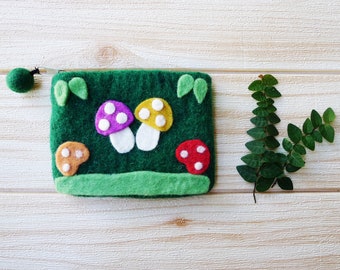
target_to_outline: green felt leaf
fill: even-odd
[[[191,75],[187,74],[183,74],[179,79],[177,83],[177,97],[180,98],[187,94],[193,89],[194,85],[194,79]]]
[[[266,100],[266,97],[263,92],[259,91],[258,92],[254,92],[252,95],[252,99],[253,98],[258,101],[262,101]]]
[[[262,162],[262,159],[260,155],[254,154],[248,154],[244,156],[241,159],[245,164],[253,168],[257,168],[261,166]]]
[[[256,173],[256,169],[250,167],[246,165],[239,165],[241,166],[237,166],[236,168],[241,177],[246,181],[251,183],[255,183],[257,178]]]
[[[194,94],[199,104],[201,104],[204,100],[208,90],[208,86],[206,81],[204,79],[200,78],[199,78],[195,80],[194,85],[194,89],[193,87]]]
[[[322,119],[320,115],[316,110],[312,110],[311,115],[311,121],[314,127],[314,128],[318,128],[322,123]]]
[[[274,163],[265,163],[262,167],[260,171],[261,176],[265,178],[274,178],[279,176],[283,174],[283,169],[278,165]]]
[[[248,87],[249,90],[254,91],[263,91],[265,89],[265,85],[263,84],[262,80],[256,80],[252,82]]]
[[[336,117],[334,112],[332,108],[327,108],[325,112],[324,111],[323,116],[324,122],[328,124],[334,121]]]
[[[288,152],[292,151],[293,149],[293,145],[288,138],[284,138],[282,142],[282,145],[284,149]]]
[[[256,186],[256,190],[259,192],[264,192],[268,190],[272,185],[274,181],[274,179],[270,178],[259,177],[259,179],[257,181]]]
[[[254,127],[256,128],[253,128],[247,131],[247,134],[255,139],[262,139],[266,137],[266,134],[263,128],[258,127]]]
[[[276,98],[281,97],[281,93],[274,87],[266,87],[265,89],[265,93],[268,97],[272,98]]]
[[[254,141],[250,141],[245,144],[245,145],[249,150],[250,151],[255,154],[261,154],[265,152],[265,145],[263,141],[255,140]]]
[[[304,155],[306,154],[306,150],[305,147],[300,144],[296,144],[295,146],[294,144],[293,150],[300,154],[300,155]],[[303,136],[302,141],[304,138]]]
[[[290,123],[288,125],[287,132],[288,130],[288,135],[291,141],[295,144],[299,143],[301,141],[302,137],[302,131],[296,126]]]
[[[302,157],[299,153],[295,152],[292,152],[289,158],[289,163],[296,167],[303,167],[305,163]]]
[[[293,190],[293,185],[292,180],[288,177],[280,177],[282,178],[278,178],[277,180],[279,187],[283,190]]]
[[[293,164],[288,163],[290,164],[287,164],[286,169],[286,171],[291,173],[294,172],[295,172],[301,169],[301,167],[297,167],[292,165]]]
[[[267,128],[267,132],[269,136],[277,136],[279,133],[275,126],[273,125],[268,125]]]
[[[312,134],[312,136],[316,142],[321,143],[322,143],[323,139],[322,135],[321,135],[320,131],[316,130],[314,130]]]
[[[314,128],[312,122],[309,118],[307,118],[304,123],[303,126],[303,132],[306,134],[310,134],[313,130]]]
[[[266,108],[259,107],[255,109],[252,112],[253,114],[257,116],[264,117],[268,116],[269,114]]]
[[[281,121],[279,117],[274,113],[270,113],[267,118],[269,122],[270,121],[272,124],[276,124],[280,122]]]
[[[266,118],[265,117],[261,117],[257,116],[252,118],[251,117],[251,121],[250,119],[251,123],[252,123],[257,127],[266,127],[268,124],[268,122]]]
[[[266,146],[270,149],[274,149],[280,146],[280,144],[276,139],[274,136],[267,136],[264,140]]]
[[[315,147],[315,141],[312,135],[307,135],[303,137],[302,136],[302,141],[305,146],[309,149],[313,151],[314,151]]]
[[[322,124],[319,128],[320,131],[323,138],[324,138],[329,142],[334,142],[335,132],[334,128],[331,125],[327,124]]]
[[[79,77],[75,77],[71,79],[68,84],[70,91],[77,96],[82,99],[85,100],[88,98],[88,91],[86,82],[83,78]]]
[[[59,106],[65,106],[70,92],[68,86],[67,82],[63,80],[58,80],[54,87],[54,94],[56,101]]]
[[[262,80],[264,84],[268,86],[272,86],[278,84],[278,83],[277,79],[273,76],[269,74],[264,74],[266,75],[262,76]]]

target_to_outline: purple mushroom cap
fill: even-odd
[[[95,126],[98,133],[105,136],[118,132],[126,128],[134,121],[134,117],[131,111],[124,103],[114,100],[108,100],[101,105],[98,110],[96,114],[95,121]]]

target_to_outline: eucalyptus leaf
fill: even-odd
[[[250,119],[251,123],[252,123],[257,127],[266,127],[268,124],[268,122],[266,118],[265,117],[261,117],[258,116],[254,117]]]
[[[270,121],[272,124],[276,124],[280,122],[281,121],[279,117],[274,113],[270,113],[267,118],[269,122]]]
[[[294,144],[293,150],[300,154],[301,155],[306,155],[306,151],[305,147],[300,144],[296,144],[295,146]],[[302,142],[304,138],[303,136],[302,140]]]
[[[274,181],[274,179],[270,178],[259,177],[259,178],[256,183],[256,187],[255,185],[257,191],[260,192],[264,192],[268,190],[272,185]]]
[[[297,167],[289,163],[285,168],[287,172],[291,172],[289,173],[295,172],[301,169],[301,167]]]
[[[276,139],[274,136],[267,136],[264,140],[266,146],[270,149],[274,149],[280,146],[280,144]]]
[[[255,154],[262,154],[266,151],[265,147],[265,143],[263,141],[257,140],[253,140],[255,141],[250,141],[245,144],[245,145],[249,150],[250,151]]]
[[[288,130],[288,135],[291,141],[295,144],[299,143],[301,141],[302,137],[302,131],[296,126],[290,123],[288,125],[287,132]]]
[[[261,166],[262,162],[261,156],[256,154],[248,154],[244,156],[241,159],[244,163],[252,168],[259,168]]]
[[[303,137],[302,136],[302,141],[305,146],[309,149],[313,151],[315,150],[315,141],[312,135],[307,135]]]
[[[252,95],[252,99],[253,98],[258,101],[262,101],[266,100],[266,97],[264,93],[260,91],[256,92],[255,91]]]
[[[262,139],[266,137],[266,134],[263,128],[258,127],[254,127],[256,128],[253,128],[247,131],[247,134],[255,139]]]
[[[276,98],[281,97],[281,93],[274,87],[266,87],[264,91],[266,95],[267,96],[271,98]]]
[[[312,110],[311,115],[311,121],[314,127],[314,128],[318,128],[322,123],[322,119],[320,115],[316,110]]]
[[[287,156],[281,153],[276,153],[272,151],[267,151],[263,154],[263,158],[262,161],[266,163],[274,163],[283,164],[287,162]]]
[[[324,138],[329,142],[334,142],[335,132],[334,128],[331,125],[327,124],[323,124],[321,125],[320,125],[319,129],[322,136]]]
[[[268,106],[273,104],[274,102],[274,100],[270,98],[269,98],[267,99],[266,99],[262,101],[257,102],[257,105],[260,107],[264,108],[268,107]],[[256,93],[258,93],[257,91]]]
[[[304,167],[305,162],[304,161],[302,157],[299,153],[295,152],[292,152],[289,158],[289,163],[296,167]]]
[[[262,77],[262,81],[265,85],[270,86],[277,85],[278,83],[277,79],[273,76],[269,74],[264,74],[266,75],[260,76]]]
[[[277,109],[274,105],[270,105],[266,107],[266,109],[268,113],[268,114],[273,113],[278,110]]]
[[[250,167],[246,165],[241,165],[236,167],[238,172],[242,178],[246,181],[251,183],[255,183],[257,178],[256,173],[256,169]]]
[[[316,130],[314,130],[311,135],[312,135],[312,136],[316,142],[321,143],[322,143],[323,139],[322,135],[321,135],[320,131]]]
[[[288,152],[292,151],[293,149],[293,145],[288,138],[284,138],[282,142],[282,145],[284,149]]]
[[[279,133],[275,126],[273,125],[268,125],[266,129],[268,135],[271,136],[275,136],[279,135]]]
[[[323,114],[323,119],[326,124],[328,124],[334,121],[336,117],[334,112],[332,108],[327,108],[325,112]]]
[[[282,178],[278,178],[277,180],[279,187],[283,190],[293,190],[293,185],[292,180],[288,177],[280,177]]]
[[[309,134],[312,133],[314,128],[312,122],[309,118],[307,118],[304,123],[303,126],[303,131],[305,134]]]
[[[249,90],[254,91],[263,91],[265,89],[265,85],[263,84],[262,80],[256,80],[252,82],[248,87]]]
[[[279,176],[283,174],[283,170],[281,167],[274,163],[265,163],[260,170],[260,175],[265,178],[274,178]]]
[[[254,109],[252,112],[254,115],[262,117],[265,117],[269,115],[269,111],[268,113],[267,108],[257,107],[259,108]]]

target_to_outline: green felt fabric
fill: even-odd
[[[137,171],[146,171],[175,174],[187,173],[186,167],[177,160],[175,154],[176,148],[184,141],[194,139],[200,139],[207,145],[211,153],[211,160],[209,168],[202,175],[209,177],[209,191],[214,184],[215,174],[214,136],[211,82],[209,75],[197,72],[181,72],[130,70],[117,70],[115,71],[61,72],[55,75],[52,80],[52,93],[57,82],[62,80],[68,83],[73,77],[79,77],[85,80],[88,92],[88,100],[83,100],[74,95],[69,95],[67,102],[63,107],[58,105],[55,95],[51,94],[52,110],[50,136],[52,159],[52,172],[55,179],[63,176],[56,167],[54,155],[59,145],[67,141],[75,141],[83,143],[87,146],[90,152],[90,159],[81,165],[77,171],[77,175],[95,174],[108,175],[125,173]],[[108,100],[115,100],[123,102],[133,111],[143,101],[153,97],[164,98],[171,106],[173,113],[173,125],[169,130],[161,134],[157,147],[151,151],[141,151],[135,146],[130,152],[123,154],[118,153],[111,144],[109,138],[97,133],[95,126],[95,115],[101,104]],[[207,82],[208,91],[203,103],[199,105],[194,95],[186,95],[181,98],[177,98],[177,83],[180,77],[187,73],[195,79],[202,78]],[[129,127],[135,136],[141,124],[139,120],[135,119]]]
[[[6,82],[8,87],[13,91],[19,93],[23,93],[27,92],[33,88],[34,82],[33,74],[28,70],[24,68],[15,68],[8,73],[6,77]]]
[[[58,177],[55,182],[57,191],[62,193],[85,196],[138,196],[145,197],[174,196],[193,195],[202,194],[208,192],[210,184],[210,181],[208,177],[203,175],[195,175],[187,173],[174,174],[170,173],[162,173],[146,171],[136,171],[138,172],[133,172],[117,174],[86,174],[69,177]]]

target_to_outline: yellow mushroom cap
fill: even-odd
[[[136,118],[141,122],[155,129],[163,132],[168,130],[171,128],[173,121],[173,116],[171,107],[165,99],[159,98],[151,98],[146,100],[145,100],[138,105],[134,113]]]

